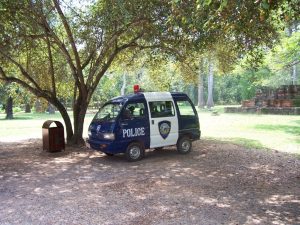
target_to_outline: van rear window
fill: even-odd
[[[183,101],[176,101],[179,111],[180,115],[183,116],[195,116],[194,110],[193,110],[192,106],[189,101],[185,101],[185,100]]]
[[[152,119],[153,118],[166,117],[170,117],[175,115],[173,103],[172,101],[151,101],[153,102],[149,102],[149,106],[151,114]]]

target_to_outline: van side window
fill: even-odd
[[[149,105],[152,119],[153,118],[166,117],[170,117],[175,115],[174,110],[173,104],[172,101],[152,101],[154,102],[149,102]]]
[[[122,118],[125,119],[129,119],[140,118],[145,116],[145,107],[144,103],[129,103],[126,107],[123,112]]]
[[[193,109],[189,101],[181,100],[183,101],[178,100],[180,101],[176,101],[179,111],[180,115],[183,116],[195,116],[194,110]]]

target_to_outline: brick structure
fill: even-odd
[[[274,90],[270,88],[263,88],[257,91],[256,95],[253,99],[247,100],[242,101],[242,107],[226,107],[224,112],[233,113],[231,112],[246,113],[252,113],[257,112],[255,113],[272,114],[285,114],[300,115],[300,85],[283,85],[278,88]]]

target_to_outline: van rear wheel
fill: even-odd
[[[192,144],[191,140],[187,136],[183,136],[182,139],[181,137],[177,143],[177,151],[181,154],[185,154],[189,153],[192,149]]]
[[[128,161],[132,162],[140,160],[144,157],[145,151],[144,147],[139,143],[137,142],[133,142],[135,143],[132,143],[127,147],[126,152],[125,154]]]

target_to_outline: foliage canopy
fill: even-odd
[[[16,1],[2,0],[0,4],[0,79],[19,84],[37,96],[45,99],[58,108],[65,122],[68,140],[77,143],[82,141],[83,121],[89,103],[101,78],[117,59],[122,59],[121,55],[133,54],[146,50],[152,54],[162,53],[171,54],[177,58],[185,54],[188,50],[193,49],[199,51],[212,48],[215,43],[230,43],[231,48],[240,54],[246,51],[254,49],[261,44],[271,43],[276,37],[277,22],[287,18],[293,16],[299,7],[296,0],[286,1],[278,0],[244,1],[222,0],[216,1],[206,0],[188,1],[174,0],[153,0],[149,1],[137,0],[120,1],[110,0],[86,1],[80,3],[70,0],[20,0]],[[73,104],[74,126],[73,130],[70,118],[61,100],[63,96],[72,96],[74,100]]]

